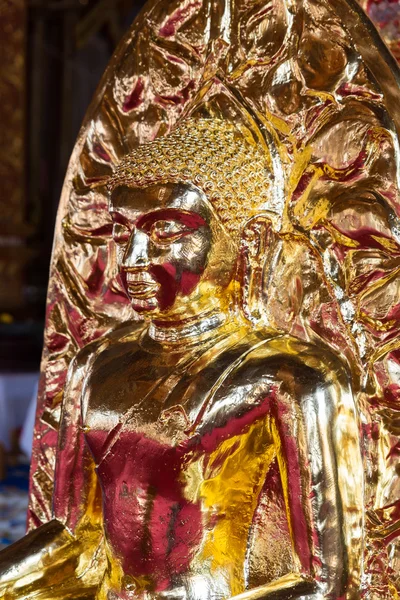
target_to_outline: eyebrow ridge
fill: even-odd
[[[166,209],[159,209],[143,215],[136,220],[136,226],[145,229],[150,225],[159,220],[165,219],[166,220],[171,219],[181,223],[190,228],[196,229],[207,224],[205,220],[199,214],[180,209],[172,208],[168,208]]]

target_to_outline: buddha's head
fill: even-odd
[[[111,193],[110,212],[114,223],[113,238],[116,244],[118,265],[123,285],[135,311],[153,318],[170,318],[178,315],[187,316],[209,308],[227,306],[235,296],[236,274],[241,236],[246,223],[268,202],[269,172],[266,158],[246,129],[240,129],[219,119],[187,119],[171,134],[141,146],[122,160],[108,185]]]

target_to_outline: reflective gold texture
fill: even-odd
[[[149,1],[117,51],[90,107],[70,162],[60,205],[49,290],[46,335],[31,482],[30,534],[0,555],[0,596],[6,599],[92,598],[97,600],[350,599],[384,600],[398,597],[400,553],[399,306],[400,235],[399,218],[399,75],[396,65],[357,3],[351,0]]]

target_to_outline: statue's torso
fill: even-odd
[[[255,335],[242,339],[235,334],[226,339],[197,348],[185,348],[184,352],[160,352],[160,348],[144,349],[134,337],[129,336],[99,353],[86,379],[83,403],[83,422],[86,438],[95,462],[102,490],[104,527],[112,558],[119,566],[119,585],[159,590],[170,589],[200,575],[204,579],[202,584],[230,594],[239,593],[250,580],[254,587],[282,573],[267,573],[272,552],[280,551],[285,558],[280,564],[283,572],[293,570],[288,530],[284,515],[283,494],[275,459],[276,452],[270,419],[273,377],[269,392],[259,397],[251,380],[242,381],[242,387],[235,384],[234,373],[261,339]],[[274,529],[280,531],[280,548],[273,541]]]

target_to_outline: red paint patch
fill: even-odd
[[[122,108],[124,112],[129,112],[139,107],[143,103],[142,95],[144,88],[144,84],[143,79],[139,77],[132,91],[125,99]]]

